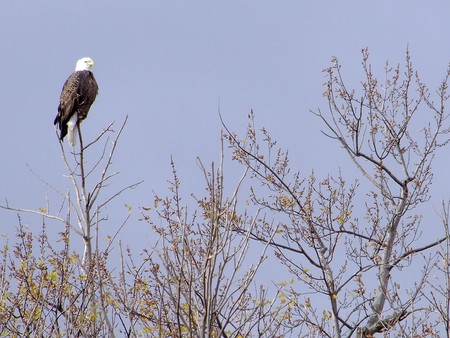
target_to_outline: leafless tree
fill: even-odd
[[[18,239],[11,253],[8,245],[3,246],[2,279],[1,293],[3,305],[0,309],[2,320],[1,334],[6,335],[34,337],[53,336],[72,336],[81,337],[114,336],[117,317],[110,301],[110,293],[105,292],[106,285],[112,284],[112,276],[106,264],[111,247],[102,248],[99,244],[99,225],[108,221],[105,206],[127,189],[131,189],[140,183],[132,184],[105,198],[102,194],[105,187],[118,172],[111,172],[112,160],[119,138],[126,123],[126,119],[112,141],[107,140],[102,147],[100,141],[113,132],[111,124],[90,143],[84,145],[81,131],[79,134],[80,148],[68,154],[62,142],[60,142],[62,159],[66,167],[71,186],[66,192],[61,192],[47,183],[62,199],[59,209],[55,211],[50,210],[50,202],[45,209],[33,210],[12,207],[8,203],[0,208],[20,213],[29,213],[42,216],[42,232],[36,236],[36,231],[22,225],[19,217]],[[47,236],[47,220],[55,220],[64,225],[60,232],[59,243],[50,241]],[[97,157],[93,165],[87,166],[86,157],[90,149],[100,146],[101,155]],[[76,248],[81,239],[83,251],[79,252]]]
[[[364,48],[362,64],[365,76],[360,89],[349,89],[344,79],[339,61],[334,58],[330,67],[324,70],[327,78],[324,95],[328,104],[326,110],[318,109],[312,112],[325,124],[324,134],[335,141],[345,150],[363,178],[349,183],[343,170],[337,177],[329,176],[320,181],[313,173],[307,177],[291,172],[288,153],[278,148],[266,129],[257,130],[252,112],[245,142],[228,129],[228,138],[234,151],[234,159],[243,164],[270,194],[265,195],[255,187],[252,191],[254,203],[279,215],[278,236],[273,237],[271,228],[263,224],[250,229],[252,238],[275,248],[280,260],[301,286],[291,289],[291,297],[296,303],[296,313],[292,315],[289,325],[299,328],[306,336],[335,337],[349,336],[370,337],[381,332],[388,336],[430,336],[449,329],[445,305],[441,308],[439,325],[432,318],[437,304],[445,304],[429,295],[434,303],[430,307],[424,300],[424,288],[430,281],[432,270],[436,268],[435,256],[441,246],[448,247],[448,230],[431,243],[420,244],[422,211],[429,198],[429,190],[433,177],[432,162],[439,149],[449,142],[449,122],[445,108],[449,71],[435,94],[428,89],[414,69],[408,51],[405,65],[392,67],[386,62],[382,82],[376,77],[369,62],[369,51]],[[402,276],[409,267],[415,270],[414,281],[409,284]],[[439,295],[445,298],[448,287],[439,288]]]
[[[212,162],[210,171],[206,169],[199,158],[198,164],[206,182],[206,195],[202,197],[193,197],[198,207],[192,214],[181,202],[182,197],[181,186],[173,163],[173,178],[170,184],[170,195],[163,198],[156,194],[153,207],[145,209],[144,218],[153,228],[159,239],[153,251],[148,251],[145,262],[139,266],[134,265],[122,274],[132,274],[133,285],[123,285],[117,294],[122,295],[121,301],[142,323],[146,323],[147,334],[163,337],[281,337],[289,330],[281,325],[283,310],[289,306],[280,299],[281,292],[278,287],[272,296],[265,285],[256,283],[256,275],[266,258],[268,245],[263,246],[256,259],[250,260],[248,255],[251,231],[259,218],[258,213],[252,216],[239,213],[238,200],[242,182],[246,176],[247,169],[239,180],[231,196],[227,198],[224,191],[223,152],[218,167]],[[248,229],[244,232],[239,231],[244,228],[244,223]]]

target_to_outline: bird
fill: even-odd
[[[78,136],[78,124],[86,118],[89,112],[91,106],[94,102],[98,93],[98,85],[92,71],[95,62],[89,57],[83,57],[76,62],[75,70],[68,78],[65,82],[62,89],[57,114],[54,121],[54,125],[58,125],[60,132],[59,138],[62,143],[65,136],[68,135],[68,142],[73,148],[76,144],[76,140]]]

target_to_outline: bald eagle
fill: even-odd
[[[58,124],[60,131],[60,140],[63,141],[64,137],[68,134],[68,142],[73,148],[76,144],[76,140],[78,136],[78,123],[86,118],[90,108],[96,98],[98,91],[98,85],[91,70],[94,65],[93,60],[87,56],[78,60],[76,64],[75,70],[69,77],[64,84],[60,97],[60,101],[58,109],[58,113],[54,121],[54,125]]]

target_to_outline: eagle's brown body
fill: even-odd
[[[80,71],[75,71],[66,81],[61,92],[60,101],[58,109],[58,113],[54,121],[54,124],[58,124],[60,131],[60,138],[62,141],[68,132],[68,126],[67,124],[74,114],[77,114],[77,119],[78,123],[85,119],[87,116],[90,108],[96,98],[98,91],[98,85],[91,70],[82,70]]]

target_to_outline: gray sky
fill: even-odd
[[[297,169],[308,175],[313,167],[322,176],[329,171],[336,173],[341,166],[345,175],[349,162],[336,144],[320,135],[321,124],[308,110],[327,106],[322,96],[324,78],[321,70],[328,66],[332,56],[337,56],[344,66],[343,71],[350,84],[357,85],[361,79],[361,48],[369,47],[373,64],[381,71],[386,59],[393,64],[404,61],[405,49],[409,46],[415,67],[432,87],[436,87],[444,76],[450,59],[449,24],[450,2],[446,1],[357,1],[133,1],[127,2],[97,1],[36,1],[32,2],[4,1],[0,3],[0,35],[2,75],[0,83],[1,123],[0,129],[1,159],[0,192],[13,206],[34,209],[44,206],[47,194],[55,207],[61,202],[27,169],[27,163],[42,178],[61,190],[68,186],[53,125],[62,85],[73,70],[77,58],[91,56],[96,62],[94,70],[101,91],[83,126],[83,136],[90,139],[115,119],[119,125],[128,113],[129,120],[114,161],[114,169],[122,172],[113,185],[118,188],[142,179],[146,181],[140,188],[125,195],[118,201],[119,211],[110,211],[113,219],[126,202],[136,208],[131,227],[136,227],[137,207],[152,204],[152,190],[164,194],[170,174],[169,159],[173,155],[187,194],[197,188],[202,177],[195,162],[196,155],[207,163],[218,159],[220,126],[217,110],[219,105],[225,120],[233,130],[243,131],[247,123],[246,116],[251,108],[255,111],[258,125],[267,127],[283,147],[288,148]],[[447,196],[448,155],[437,162],[437,189],[433,190],[439,198]],[[0,210],[0,232],[12,234],[17,224],[14,214]],[[126,236],[133,240],[134,231],[128,231]]]

